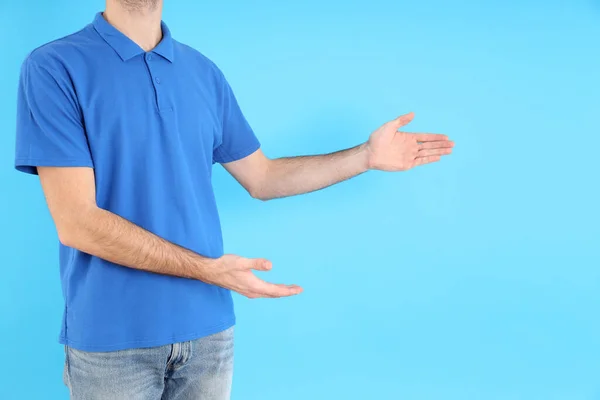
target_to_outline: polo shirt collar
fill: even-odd
[[[142,48],[105,20],[102,13],[98,12],[93,22],[93,26],[98,33],[117,53],[124,62],[140,54],[146,53]],[[158,54],[171,62],[174,62],[173,40],[170,31],[165,23],[161,21],[162,39],[156,47],[152,51]]]

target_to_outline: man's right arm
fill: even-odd
[[[258,279],[251,270],[269,271],[272,263],[263,259],[248,259],[228,254],[218,259],[208,258],[170,242],[148,231],[109,211],[99,208],[96,203],[94,169],[85,167],[38,167],[37,169],[49,209],[56,226],[60,242],[65,245],[122,266],[155,273],[199,280],[230,289],[250,298],[265,297],[282,297],[298,294],[303,290],[296,285],[280,285],[268,283]]]

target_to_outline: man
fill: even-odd
[[[265,200],[315,191],[373,169],[400,171],[439,160],[442,155],[450,154],[453,143],[444,135],[403,133],[398,130],[413,119],[412,113],[400,117],[375,130],[364,145],[331,154],[270,160],[261,152],[259,142],[242,114],[231,89],[221,71],[200,53],[174,40],[161,18],[162,0],[107,0],[106,9],[81,31],[35,49],[23,63],[18,98],[16,169],[38,175],[60,239],[60,268],[65,306],[60,342],[66,347],[65,380],[73,399],[229,399],[232,375],[234,314],[230,289],[250,298],[295,296],[303,291],[299,286],[268,283],[257,278],[252,271],[270,271],[270,261],[223,254],[221,231],[211,184],[212,164],[221,163],[254,198]]]

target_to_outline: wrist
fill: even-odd
[[[366,142],[358,146],[358,154],[360,173],[368,172],[371,168],[372,170],[370,163],[370,149],[369,144],[370,143]]]
[[[222,257],[216,258],[201,257],[199,261],[193,277],[194,279],[202,281],[206,283],[213,284],[216,282],[216,277],[221,269],[220,266],[222,263]]]

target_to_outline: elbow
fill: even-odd
[[[256,179],[246,184],[245,188],[252,198],[262,201],[267,201],[272,198],[269,194],[265,182],[267,182],[267,179],[263,177],[262,179]]]
[[[248,191],[251,197],[257,200],[259,200],[265,202],[272,199],[268,196],[263,191],[255,189],[249,189]]]
[[[255,174],[254,179],[250,180],[246,188],[251,197],[258,200],[265,202],[274,198],[272,194],[273,190],[273,185],[271,184],[272,180],[269,173],[272,161],[267,158],[259,172],[260,173]]]
[[[79,249],[81,245],[81,235],[76,234],[76,229],[69,225],[63,224],[57,226],[57,231],[59,240],[62,245],[73,248]]]
[[[71,235],[68,235],[60,230],[58,230],[58,234],[59,242],[63,245],[67,247],[76,248],[77,246],[74,239]]]
[[[85,246],[85,241],[88,236],[87,234],[89,231],[86,221],[90,219],[82,212],[78,212],[61,219],[62,220],[56,222],[56,229],[60,243],[67,247],[74,248],[80,250]]]

